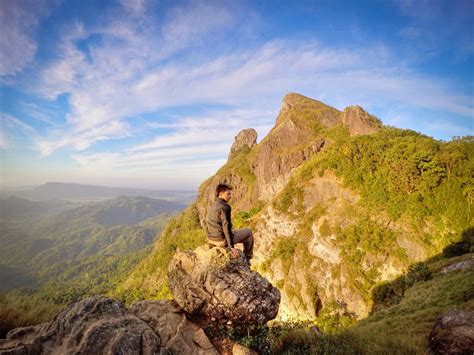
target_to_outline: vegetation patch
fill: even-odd
[[[192,204],[178,216],[171,219],[155,245],[153,252],[137,266],[131,275],[114,290],[110,293],[112,297],[118,298],[128,304],[138,300],[147,299],[162,299],[171,298],[167,276],[167,269],[172,257],[179,248],[181,250],[194,249],[205,242],[206,234],[200,225],[198,212],[195,204]]]

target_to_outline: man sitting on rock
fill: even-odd
[[[238,258],[238,251],[234,248],[234,244],[238,243],[242,243],[244,247],[244,253],[249,264],[250,264],[250,260],[253,256],[253,236],[252,232],[249,228],[245,228],[233,231],[232,229],[231,216],[231,208],[228,203],[231,198],[231,193],[232,187],[225,184],[218,184],[216,187],[216,200],[211,206],[207,212],[206,225],[208,241],[211,247],[218,246],[230,248],[230,252],[231,258]]]

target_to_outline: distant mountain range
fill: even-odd
[[[13,196],[1,200],[0,241],[2,247],[0,251],[0,291],[21,286],[32,288],[49,280],[60,279],[67,282],[80,278],[96,269],[101,269],[112,257],[116,268],[119,263],[130,265],[137,255],[154,242],[168,218],[186,207],[183,203],[140,196],[136,197],[121,196],[105,201],[89,203],[76,207],[72,204],[58,201],[33,201]],[[101,275],[113,279],[113,275],[117,270],[107,270],[107,275]],[[89,280],[89,286],[94,286],[94,281]],[[69,273],[74,268],[74,277]]]
[[[93,185],[88,185],[72,183],[52,182],[33,187],[7,191],[3,192],[3,196],[13,196],[36,201],[61,200],[97,200],[114,198],[120,196],[145,196],[151,198],[157,198],[175,201],[184,203],[188,203],[195,199],[196,193],[190,190],[164,190],[142,189],[122,187],[112,187]]]
[[[69,207],[73,207],[73,204],[58,200],[54,201],[33,201],[15,196],[11,196],[4,198],[0,198],[0,218],[5,218],[36,217],[45,215],[56,212]]]

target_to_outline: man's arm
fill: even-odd
[[[222,208],[221,211],[221,220],[223,231],[229,247],[232,248],[234,247],[233,240],[232,228],[231,219],[231,212],[230,208]]]

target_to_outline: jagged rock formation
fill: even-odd
[[[256,272],[250,270],[244,259],[243,253],[240,253],[239,258],[231,260],[224,249],[218,247],[210,249],[206,246],[202,246],[193,251],[185,251],[176,253],[169,266],[169,278],[171,290],[174,298],[181,308],[191,314],[200,314],[224,322],[229,321],[242,324],[251,323],[264,323],[276,317],[280,300],[280,292]]]
[[[213,354],[217,353],[203,332],[197,326],[186,319],[170,301],[143,301],[133,306],[129,312],[120,302],[102,296],[96,296],[70,305],[66,309],[56,315],[52,322],[30,327],[14,329],[7,334],[7,338],[0,340],[0,354],[161,354],[178,353],[201,354]]]
[[[256,144],[257,137],[257,133],[255,129],[249,128],[251,129],[245,129],[239,132],[237,136],[236,135],[235,140],[231,148],[228,159],[229,158],[230,160],[235,154],[237,152],[241,149],[246,147],[251,148]]]
[[[472,310],[463,311],[459,310],[454,310],[440,316],[433,327],[429,337],[429,347],[434,354],[474,354],[474,311]]]

